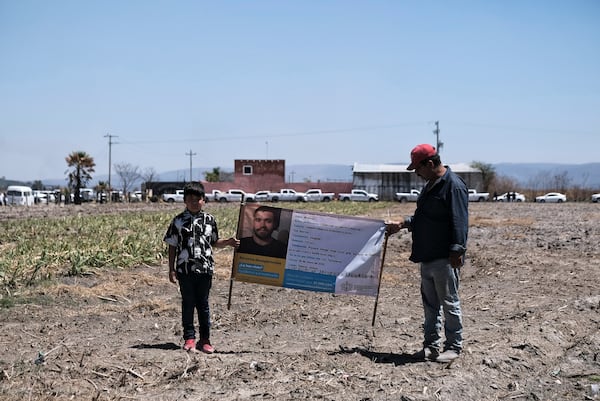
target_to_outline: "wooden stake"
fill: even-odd
[[[378,302],[381,284],[383,269],[386,253],[387,248],[387,244],[389,236],[387,232],[387,227],[386,230],[384,242],[382,258],[380,268],[378,287],[375,303],[374,308],[372,320],[372,327],[373,327],[375,323],[376,313],[378,305]]]
[[[232,265],[230,277],[230,281],[228,298],[227,309],[230,310],[233,285],[235,268],[235,256],[236,250],[232,259]],[[237,239],[240,239],[242,233],[241,224],[245,203],[242,196],[238,218],[238,222],[236,236]]]

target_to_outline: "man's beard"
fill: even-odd
[[[258,229],[260,230],[255,230],[255,235],[262,240],[265,241],[269,240],[271,237],[271,232],[265,229]]]

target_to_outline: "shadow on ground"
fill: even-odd
[[[424,360],[418,358],[413,354],[402,353],[402,354],[376,352],[359,347],[348,348],[340,346],[340,350],[330,353],[333,354],[352,354],[357,353],[375,363],[390,364],[397,366],[405,365],[414,363],[425,362]]]

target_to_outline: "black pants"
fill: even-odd
[[[212,284],[212,275],[208,274],[203,274],[191,273],[189,274],[179,274],[179,283],[182,300],[182,315],[183,337],[185,340],[190,339],[195,339],[194,316],[194,311],[197,311],[198,316],[200,339],[204,339],[208,340],[210,337],[210,317],[209,294]]]

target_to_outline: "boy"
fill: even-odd
[[[219,239],[217,225],[215,218],[202,210],[206,200],[203,186],[198,183],[187,184],[184,190],[184,202],[186,210],[174,217],[165,235],[164,240],[169,246],[168,258],[169,270],[169,280],[173,283],[179,282],[182,299],[182,318],[184,346],[184,350],[194,352],[196,348],[196,338],[194,326],[194,312],[198,313],[200,341],[197,348],[206,353],[213,353],[214,349],[210,342],[210,322],[209,293],[212,283],[212,275],[214,271],[213,247],[222,248],[228,246],[236,247],[240,244],[236,238]]]

